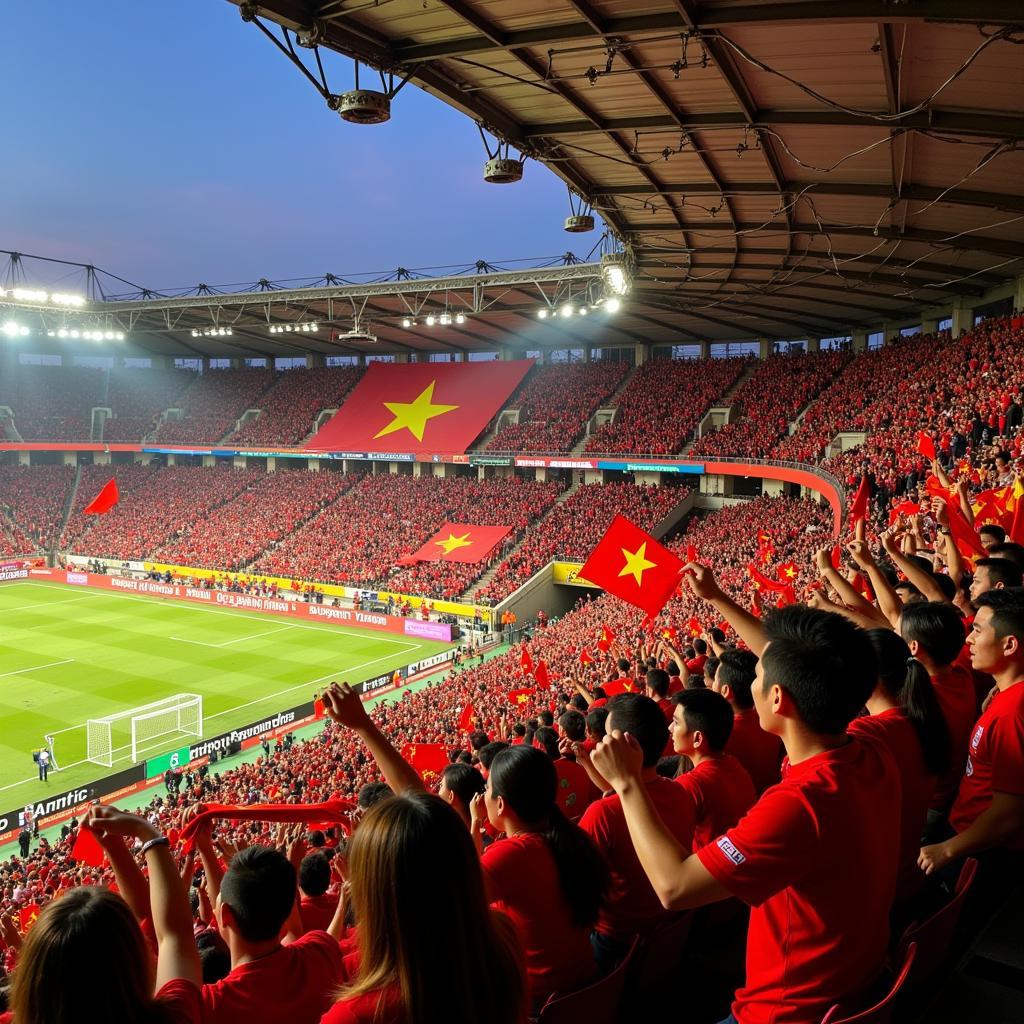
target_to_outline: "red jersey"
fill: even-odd
[[[408,1017],[401,1003],[401,994],[397,985],[383,990],[334,1003],[320,1020],[320,1024],[408,1024]]]
[[[542,1005],[552,993],[575,991],[595,979],[596,967],[589,937],[590,927],[574,924],[564,895],[555,860],[543,835],[534,833],[512,836],[495,842],[484,851],[481,861],[488,893],[493,905],[507,915],[516,927],[525,955],[531,998],[535,1005]]]
[[[643,934],[664,920],[668,912],[662,906],[639,862],[629,834],[619,797],[614,793],[592,803],[580,822],[580,827],[589,834],[604,857],[610,871],[610,883],[607,901],[600,913],[596,930],[619,940],[627,940],[636,934]],[[671,780],[658,777],[645,782],[651,800],[667,828],[688,852],[692,849],[695,815],[693,800]]]
[[[162,986],[155,997],[165,1015],[164,1019],[167,1024],[200,1024],[202,1017],[202,1003],[199,988],[191,982],[183,979],[173,979]]]
[[[209,1024],[274,1024],[286,1019],[291,1024],[315,1024],[330,1006],[334,991],[341,982],[342,954],[338,943],[326,932],[310,931],[294,942],[258,959],[236,966],[223,980],[202,987],[203,1019]]]
[[[762,730],[755,707],[735,712],[733,729],[724,751],[737,758],[749,774],[758,795],[779,781],[783,748],[781,739]]]
[[[888,943],[888,915],[894,896],[900,829],[900,779],[894,760],[882,746],[852,740],[838,749],[823,752],[789,768],[780,783],[767,791],[736,827],[695,854],[720,884],[752,907],[747,942],[745,985],[738,990],[731,1010],[740,1024],[811,1024],[820,1020],[834,1003],[859,994],[882,971]]]
[[[696,850],[706,845],[735,825],[749,810],[758,798],[748,772],[734,756],[725,753],[704,759],[690,771],[674,779],[692,797],[696,811],[696,822],[692,849]]]
[[[339,895],[328,893],[313,897],[302,894],[300,900],[300,911],[303,924],[304,932],[315,931],[326,931],[333,919],[338,903]]]
[[[922,887],[925,877],[917,865],[921,837],[936,784],[936,777],[928,773],[920,741],[916,731],[902,708],[896,708],[856,719],[849,725],[848,732],[859,739],[883,744],[892,755],[898,768],[902,785],[901,824],[901,835],[897,882],[897,899],[903,900],[912,896]]]
[[[579,819],[591,803],[601,795],[590,779],[585,769],[578,762],[565,758],[559,758],[553,762],[558,780],[556,798],[557,805],[564,815],[571,820]]]
[[[698,676],[702,676],[705,665],[708,659],[706,655],[698,655],[686,661],[685,666],[690,675]]]
[[[1018,681],[995,695],[987,709],[978,720],[970,738],[966,770],[960,785],[959,793],[950,815],[950,824],[959,833],[965,831],[990,805],[993,793],[998,792],[1018,796],[1024,795],[1024,681]],[[1013,849],[1024,849],[1024,836],[1019,836],[1007,845]]]
[[[977,716],[976,694],[973,680],[969,672],[958,661],[942,669],[930,678],[949,730],[953,760],[950,772],[937,781],[932,806],[940,810],[948,808],[955,795],[964,770],[964,758]]]

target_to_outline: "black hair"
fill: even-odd
[[[673,699],[682,709],[687,728],[691,733],[698,730],[702,733],[710,750],[715,753],[719,753],[724,749],[733,729],[734,719],[732,708],[726,698],[710,689],[685,690],[676,694]]]
[[[874,628],[866,632],[874,650],[878,666],[878,682],[890,697],[898,701],[916,731],[928,773],[933,776],[942,776],[949,770],[952,753],[952,743],[947,723],[930,678],[922,663],[911,656],[909,648],[904,640],[890,629]]]
[[[628,673],[631,669],[631,664],[629,660],[625,658],[619,658],[616,663],[617,667],[620,671]]]
[[[198,948],[201,970],[202,984],[213,984],[228,976],[231,970],[231,960],[230,951],[222,940],[220,943],[210,943]]]
[[[988,534],[996,539],[997,544],[1002,544],[1006,539],[1006,532],[1004,528],[998,524],[994,523],[988,523],[981,526],[978,531],[979,535],[984,534]]]
[[[310,846],[316,848],[320,848],[325,846],[326,840],[324,832],[318,829],[314,829],[307,834],[307,840]]]
[[[694,649],[697,655],[701,656],[706,655],[708,648],[707,643],[701,638],[696,638],[693,642]]]
[[[252,845],[235,854],[222,880],[220,894],[222,903],[230,907],[242,937],[249,942],[261,942],[276,939],[292,911],[296,894],[296,873],[294,867],[282,853],[268,847]]]
[[[721,645],[725,640],[726,636],[723,630],[716,626],[710,629],[709,634],[716,644]]]
[[[929,574],[934,574],[934,567],[932,562],[926,557],[914,554],[907,554],[903,556],[908,561]]]
[[[595,921],[608,884],[608,871],[603,858],[588,835],[564,816],[557,804],[558,781],[553,761],[533,747],[520,746],[502,751],[494,760],[490,775],[491,794],[495,798],[500,797],[519,818],[532,827],[542,829],[542,834],[555,861],[561,889],[568,905],[573,922],[580,927],[590,926]]]
[[[993,587],[1001,583],[1005,587],[1020,587],[1022,582],[1022,569],[1009,558],[997,556],[991,556],[978,559],[975,563],[975,573],[978,568],[984,567],[988,569],[988,575]]]
[[[477,751],[489,742],[489,738],[486,732],[479,730],[475,730],[469,734],[470,745],[473,750]]]
[[[598,708],[592,708],[588,713],[586,717],[586,723],[588,731],[594,735],[597,739],[601,739],[606,733],[606,722],[608,715],[608,709],[606,704]]]
[[[298,875],[298,883],[303,892],[310,896],[319,896],[324,894],[330,886],[331,878],[330,862],[322,852],[316,851],[307,854],[300,863]]]
[[[598,699],[607,698],[607,694],[603,687],[599,685],[600,686],[595,687],[592,694],[594,699]]]
[[[572,696],[570,703],[573,708],[578,711],[585,714],[588,707],[588,704],[585,697],[581,694],[578,693]]]
[[[554,714],[548,709],[542,709],[537,715],[540,725],[549,727],[554,725]]]
[[[900,618],[900,634],[907,643],[916,641],[938,666],[944,667],[952,663],[959,656],[965,641],[965,628],[959,612],[951,605],[944,602],[917,602],[903,608]]]
[[[673,676],[678,676],[680,672],[678,664],[673,660],[669,660],[666,665],[666,670],[669,674],[671,678]]]
[[[478,752],[478,759],[480,764],[488,771],[494,758],[500,751],[508,748],[509,743],[501,741],[494,741],[481,748]]]
[[[674,780],[678,771],[680,759],[679,755],[668,755],[659,758],[656,768],[657,776]]]
[[[538,745],[547,756],[553,760],[557,760],[559,756],[558,743],[558,735],[552,727],[547,726],[543,726],[538,729],[534,735],[534,746]]]
[[[358,792],[357,803],[362,810],[367,810],[379,802],[393,795],[391,788],[386,783],[378,781],[364,784]]]
[[[716,681],[720,687],[729,686],[732,703],[742,711],[753,707],[752,687],[756,673],[757,657],[751,651],[740,649],[722,650],[716,675]]]
[[[932,577],[934,581],[938,586],[946,600],[951,603],[956,596],[957,588],[956,582],[947,573],[933,573]]]
[[[1024,588],[1014,587],[989,591],[979,597],[975,604],[979,607],[989,607],[992,611],[992,624],[997,638],[1002,639],[1009,635],[1015,637],[1020,644],[1024,644]]]
[[[558,723],[561,734],[571,741],[576,742],[583,742],[586,737],[586,717],[578,711],[569,709],[560,716]]]
[[[630,733],[639,744],[643,752],[643,767],[654,767],[663,752],[668,741],[668,729],[664,714],[660,708],[651,698],[635,693],[624,693],[616,696],[609,702],[609,717],[614,717],[614,727],[619,730]]]
[[[709,656],[704,666],[703,672],[705,679],[711,681],[715,680],[716,675],[720,662],[719,657],[713,655]]]
[[[646,676],[647,687],[655,694],[657,698],[662,699],[666,697],[668,693],[670,682],[669,676],[667,672],[659,668],[655,668],[647,671]]]
[[[792,700],[802,721],[811,732],[822,735],[840,735],[864,706],[875,686],[877,675],[874,653],[865,631],[839,614],[793,605],[766,614],[764,621],[769,643],[762,656],[765,694],[772,685],[778,685]]]
[[[513,727],[513,734],[518,737],[524,737],[527,731],[525,722],[517,721]]]
[[[1024,546],[1011,541],[1006,541],[996,545],[989,549],[989,554],[992,558],[997,556],[1013,562],[1024,571]]]
[[[485,787],[484,779],[476,768],[464,763],[447,765],[441,772],[441,778],[448,789],[457,796],[468,810],[473,796],[484,791]]]

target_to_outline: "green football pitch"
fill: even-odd
[[[144,596],[96,591],[48,582],[28,581],[0,586],[0,805],[15,807],[93,780],[130,765],[130,721],[125,718],[112,727],[113,768],[87,761],[86,722],[186,693],[202,696],[203,734],[210,737],[308,701],[319,687],[332,679],[362,681],[440,652],[451,645],[323,624],[298,623],[270,616]],[[43,745],[47,734],[54,735],[54,753],[61,767],[45,784],[40,781],[30,753]],[[151,757],[189,742],[189,736],[175,732],[147,742],[139,756]]]

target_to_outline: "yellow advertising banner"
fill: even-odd
[[[578,575],[583,563],[563,562],[555,561],[552,567],[552,582],[558,584],[598,588],[593,583]]]

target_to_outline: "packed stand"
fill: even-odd
[[[17,538],[28,537],[32,543],[24,551],[51,548],[55,543],[69,492],[75,473],[75,467],[64,465],[24,466],[0,465],[0,510],[9,522],[11,530]]]
[[[571,559],[584,557],[600,538],[614,516],[620,512],[643,529],[652,530],[688,493],[687,488],[640,486],[629,483],[583,484],[553,511],[543,522],[533,524],[517,549],[499,565],[493,578],[475,593],[475,599],[495,602],[507,596],[555,557]]]
[[[161,414],[177,405],[179,397],[195,380],[198,375],[193,371],[180,369],[164,370],[138,368],[115,368],[110,371],[105,404],[112,410],[112,417],[104,421],[103,440],[109,442],[136,442],[153,434]]]
[[[102,404],[104,370],[84,367],[57,367],[18,364],[0,376],[0,405],[12,409],[15,429],[23,440],[88,441],[91,436],[91,409]]]
[[[762,362],[731,399],[738,412],[738,418],[717,430],[698,439],[692,450],[693,458],[736,457],[763,458],[769,455],[780,438],[786,435],[790,423],[811,400],[840,373],[851,357],[845,352],[823,352],[789,355],[775,355]]]
[[[486,446],[488,450],[499,451],[559,452],[569,451],[583,433],[591,416],[617,389],[631,368],[626,363],[600,361],[549,365],[535,368],[516,396],[507,403],[507,407],[519,409],[519,423],[505,425]]]
[[[156,441],[169,444],[212,443],[218,442],[235,429],[236,423],[248,409],[258,407],[261,394],[274,382],[274,370],[250,368],[246,369],[217,369],[198,374],[177,400],[184,416],[180,419],[169,419],[160,425],[155,437]]]
[[[616,402],[618,413],[614,421],[602,425],[588,440],[583,451],[607,453],[617,452],[656,455],[676,455],[687,444],[706,412],[722,398],[751,364],[751,358],[730,358],[718,360],[655,360],[646,362],[637,369]]]
[[[296,445],[313,433],[315,421],[319,413],[330,408],[338,408],[348,393],[355,386],[363,371],[362,367],[297,368],[280,371],[273,386],[259,398],[260,416],[244,423],[241,428],[230,435],[227,440],[240,446],[257,447],[269,445]]]
[[[447,562],[442,570],[421,567],[397,570],[399,559],[416,551],[446,521],[486,526],[510,526],[516,535],[527,529],[558,496],[558,485],[518,479],[513,487],[505,480],[477,480],[466,477],[417,477],[383,473],[365,477],[333,503],[253,563],[251,570],[273,575],[333,583],[351,583],[381,586],[400,580],[408,583],[419,581],[433,589],[429,596],[441,596],[450,591],[461,592],[486,567],[482,562],[463,565]]]

